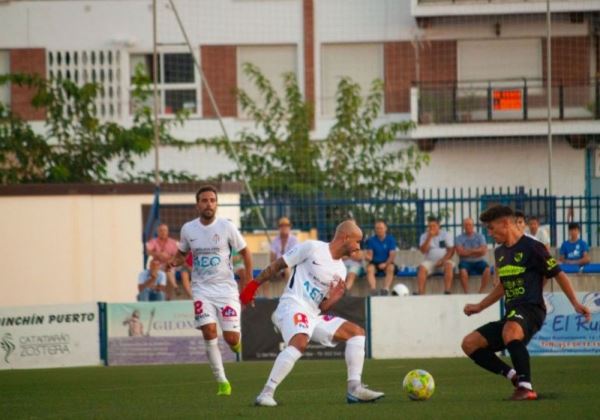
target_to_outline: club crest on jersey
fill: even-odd
[[[306,314],[302,313],[295,313],[293,317],[294,324],[299,327],[304,328],[308,328],[308,318]]]
[[[328,321],[330,321],[336,318],[335,316],[330,314],[327,314],[323,316],[323,320],[327,322]]]
[[[211,239],[211,240],[214,244],[218,244],[220,241],[220,236],[218,234],[214,234]]]
[[[237,315],[237,311],[233,308],[230,306],[226,306],[221,309],[222,316],[226,318],[231,317],[236,317]]]
[[[514,257],[514,261],[518,263],[522,261],[523,257],[523,252],[517,252],[519,253],[515,253]]]

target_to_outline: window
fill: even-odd
[[[326,116],[333,116],[335,112],[335,95],[339,81],[342,77],[347,76],[360,85],[362,94],[366,98],[374,78],[384,79],[384,69],[383,48],[382,44],[331,44],[322,46],[321,107],[321,113]]]
[[[186,110],[194,114],[198,113],[198,87],[196,81],[196,72],[192,55],[188,53],[159,53],[157,64],[158,72],[157,79],[161,114],[173,114],[181,110]],[[135,71],[139,68],[153,81],[153,54],[134,54],[130,56],[130,73],[132,84]],[[147,105],[152,106],[153,100],[151,97]]]
[[[289,72],[296,73],[297,64],[296,51],[296,47],[292,45],[278,45],[274,46],[239,46],[237,49],[237,87],[245,91],[251,98],[256,99],[259,97],[259,93],[253,82],[244,74],[243,69],[244,63],[251,63],[259,67],[264,76],[271,82],[280,97],[284,97],[285,89],[284,91],[283,74]],[[239,107],[238,114],[241,118],[247,118]]]
[[[2,75],[10,73],[10,55],[9,51],[4,50],[0,50],[0,75]],[[10,84],[6,83],[7,84],[0,85],[0,103],[5,106],[9,106],[11,97],[10,96]]]

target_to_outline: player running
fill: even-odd
[[[526,345],[541,327],[546,315],[543,293],[544,277],[554,277],[577,312],[590,321],[590,310],[578,302],[569,279],[542,243],[523,234],[515,222],[515,214],[511,208],[499,205],[490,208],[480,215],[480,221],[486,225],[489,233],[500,246],[495,249],[496,270],[499,275],[500,282],[479,304],[466,304],[463,311],[467,315],[479,313],[503,297],[505,298],[505,318],[486,324],[466,336],[462,343],[462,349],[476,364],[492,372],[507,377],[515,387],[511,400],[534,400],[538,397],[531,384],[530,359]],[[495,353],[504,349],[508,349],[514,369],[502,361]]]
[[[231,386],[226,377],[220,351],[218,347],[217,321],[223,331],[223,338],[234,352],[239,354],[241,349],[240,334],[240,306],[238,289],[232,268],[231,257],[232,249],[237,250],[243,259],[246,276],[245,283],[251,279],[252,267],[251,255],[242,236],[236,227],[229,220],[215,216],[218,206],[216,189],[211,186],[203,186],[196,194],[196,204],[200,217],[184,224],[180,234],[179,252],[170,263],[171,267],[183,264],[190,249],[193,255],[192,282],[192,294],[194,306],[195,326],[203,332],[208,360],[218,385],[217,395],[231,395]]]
[[[347,403],[373,402],[383,397],[383,393],[367,389],[361,382],[365,351],[365,331],[359,326],[344,319],[320,314],[331,309],[344,294],[346,271],[342,258],[360,250],[362,231],[353,221],[347,221],[338,225],[333,240],[329,243],[318,241],[307,241],[298,245],[272,263],[254,280],[250,282],[242,292],[240,298],[243,305],[251,302],[258,287],[286,267],[290,267],[292,271],[287,285],[272,318],[276,326],[280,331],[287,346],[277,357],[267,382],[255,403],[261,406],[277,406],[273,396],[277,387],[291,371],[295,363],[302,355],[310,340],[333,348],[338,342],[346,342],[345,357],[348,375],[347,390]]]

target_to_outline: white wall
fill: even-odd
[[[0,197],[0,216],[3,240],[0,244],[0,265],[2,269],[2,292],[0,296],[0,306],[10,306],[88,302],[93,301],[134,301],[137,293],[137,275],[142,270],[143,256],[142,233],[142,205],[152,205],[153,195],[88,195]],[[239,226],[239,206],[225,207],[227,203],[239,204],[239,194],[220,194],[220,215],[230,218]],[[161,195],[161,204],[194,204],[194,193]]]
[[[465,335],[487,322],[498,320],[500,316],[500,310],[498,302],[479,314],[468,317],[462,312],[465,303],[477,303],[485,295],[436,295],[434,296],[385,297],[371,297],[371,335],[372,357],[376,359],[443,357],[451,357],[462,356],[461,342]]]
[[[527,189],[546,188],[548,184],[547,153],[547,143],[543,140],[534,140],[525,138],[512,140],[492,139],[455,141],[439,140],[430,156],[430,164],[422,169],[416,180],[419,187],[445,188],[460,187],[494,187],[523,186]],[[553,148],[553,195],[583,195],[585,184],[585,150],[575,150],[563,140],[554,139]]]

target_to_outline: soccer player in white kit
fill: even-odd
[[[179,252],[170,263],[171,267],[183,264],[190,249],[193,255],[192,282],[192,293],[196,328],[201,330],[205,341],[208,360],[218,385],[217,395],[231,395],[231,386],[226,377],[220,351],[218,347],[217,321],[223,331],[223,338],[235,353],[241,352],[240,332],[241,328],[239,292],[232,267],[231,254],[233,248],[242,256],[245,268],[246,279],[240,279],[245,284],[252,279],[252,264],[251,255],[241,234],[231,221],[216,216],[217,206],[217,190],[211,186],[203,186],[196,194],[196,204],[200,217],[184,224],[180,234]]]
[[[373,402],[383,397],[383,393],[370,390],[363,385],[361,379],[365,353],[365,332],[363,328],[342,318],[320,314],[328,311],[344,295],[346,271],[342,258],[359,251],[362,238],[362,230],[352,221],[346,221],[338,225],[334,238],[330,243],[318,241],[307,241],[298,245],[268,266],[258,277],[247,284],[239,297],[243,305],[251,302],[259,285],[272,278],[274,274],[287,267],[291,268],[292,272],[272,319],[282,335],[287,346],[277,357],[267,382],[255,402],[258,406],[275,406],[274,393],[277,387],[291,371],[295,363],[302,355],[310,340],[332,348],[339,342],[346,342],[345,357],[348,375],[347,390],[347,403]]]

